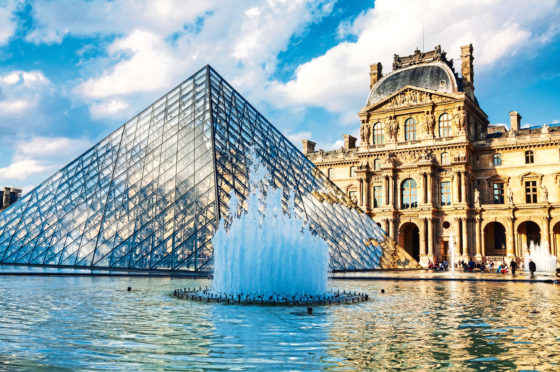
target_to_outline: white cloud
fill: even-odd
[[[116,98],[144,92],[161,91],[188,76],[197,69],[210,63],[225,75],[236,76],[231,82],[237,86],[241,86],[255,97],[261,99],[262,85],[275,70],[278,53],[287,47],[292,36],[301,32],[311,23],[316,21],[332,10],[332,0],[270,0],[255,6],[253,1],[247,0],[236,2],[221,2],[214,7],[204,9],[203,21],[192,30],[193,25],[188,23],[193,17],[184,17],[182,25],[186,24],[186,31],[175,33],[182,28],[161,27],[139,22],[121,37],[115,40],[108,48],[109,58],[97,61],[108,66],[97,76],[91,77],[79,85],[74,91],[87,99]],[[57,30],[64,29],[62,23]],[[67,33],[77,32],[68,29]]]
[[[551,124],[559,124],[560,123],[560,119],[556,119],[552,120]]]
[[[538,6],[528,0],[512,2],[504,0],[465,0],[449,2],[444,0],[418,1],[396,0],[377,0],[374,8],[360,15],[351,26],[341,25],[343,34],[353,33],[357,38],[357,42],[342,42],[328,50],[325,54],[299,66],[294,79],[285,83],[275,81],[270,85],[268,93],[280,107],[301,104],[321,107],[348,118],[350,114],[355,115],[367,97],[368,87],[368,65],[381,60],[386,74],[390,70],[393,53],[404,55],[412,53],[415,48],[422,46],[422,30],[424,26],[428,50],[441,43],[449,57],[459,61],[460,46],[473,42],[475,53],[475,68],[489,68],[499,62],[507,63],[510,57],[521,50],[529,53],[559,31],[557,21],[560,16],[560,8],[556,0],[541,1]]]
[[[17,5],[17,1],[5,1],[0,3],[0,45],[6,44],[15,32],[17,24],[14,18],[13,13],[16,9]]]
[[[284,134],[296,147],[301,148],[302,142],[302,140],[306,139],[311,140],[313,137],[311,132],[309,131],[301,131],[303,132],[299,132],[290,134]]]
[[[50,85],[49,80],[45,77],[41,71],[27,71],[15,70],[0,76],[0,116],[14,115],[19,114],[26,113],[39,102],[43,93]]]
[[[4,114],[14,114],[22,112],[27,109],[33,105],[33,101],[24,99],[17,99],[13,100],[0,100],[0,111]]]
[[[119,116],[122,112],[130,107],[129,103],[123,100],[119,99],[111,99],[104,101],[90,106],[90,112],[94,118],[106,117]]]
[[[33,137],[26,140],[20,141],[14,145],[15,151],[10,164],[0,168],[0,184],[13,184],[19,181],[24,180],[28,181],[28,178],[35,176],[41,179],[46,177],[63,166],[91,146],[91,142],[83,138],[51,137]]]

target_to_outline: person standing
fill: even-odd
[[[534,274],[536,270],[536,265],[532,259],[531,258],[529,264],[529,268],[531,275],[531,277],[534,277]]]
[[[516,271],[517,265],[516,261],[513,259],[512,258],[510,265],[512,274],[515,275]]]

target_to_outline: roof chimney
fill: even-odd
[[[463,85],[463,90],[469,95],[471,99],[474,99],[474,76],[473,59],[474,61],[473,52],[473,48],[472,44],[468,44],[470,45],[461,46],[461,70]]]
[[[348,134],[344,134],[343,136],[344,140],[344,149],[347,150],[351,149],[356,148],[356,144],[357,138],[352,136]]]
[[[511,129],[515,131],[519,131],[521,124],[521,116],[517,111],[513,111],[509,113],[510,119],[510,129]]]
[[[370,65],[370,91],[377,82],[378,80],[382,78],[382,65],[381,63],[378,63]]]
[[[302,139],[303,151],[303,153],[306,155],[315,152],[315,147],[316,143],[312,141],[304,139],[303,141]]]

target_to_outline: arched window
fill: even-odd
[[[417,191],[416,186],[417,188],[416,182],[410,178],[405,180],[402,184],[401,196],[402,204],[402,209],[417,208],[418,203],[417,200]]]
[[[373,125],[373,143],[377,145],[378,144],[383,144],[384,142],[384,124],[380,122],[377,123]]]
[[[405,121],[405,139],[406,141],[415,140],[416,138],[416,121],[414,118],[410,118]]]
[[[350,169],[350,177],[356,177],[356,168],[355,166],[351,166]]]
[[[451,120],[450,116],[446,113],[443,113],[443,114],[439,116],[439,136],[442,137],[446,137],[451,135]]]

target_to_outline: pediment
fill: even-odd
[[[361,110],[361,113],[376,111],[393,110],[397,108],[419,106],[433,103],[437,103],[458,98],[453,94],[443,93],[427,89],[419,88],[413,86],[407,85],[386,98],[370,106],[366,107]]]

